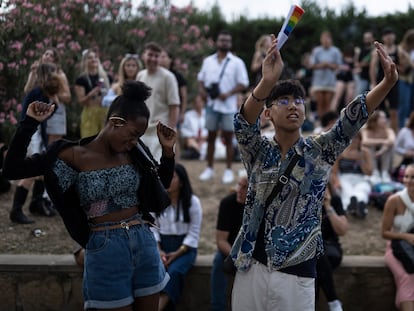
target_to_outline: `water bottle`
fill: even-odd
[[[102,97],[104,97],[107,93],[108,91],[106,87],[105,88],[104,78],[100,78],[98,84],[98,85],[100,88],[100,92]]]

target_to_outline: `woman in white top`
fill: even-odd
[[[393,156],[393,149],[395,141],[395,135],[394,131],[390,126],[385,112],[381,110],[376,110],[369,118],[366,124],[366,126],[361,129],[362,139],[362,145],[370,149],[373,165],[372,183],[383,181],[384,182],[389,182]]]
[[[394,146],[394,153],[402,157],[401,161],[397,168],[394,171],[394,179],[398,180],[398,181],[402,182],[402,178],[404,174],[405,167],[409,164],[414,163],[414,112],[411,113],[406,125],[406,126],[400,129],[397,135]]]
[[[187,111],[184,115],[184,120],[180,128],[180,132],[182,139],[183,147],[182,158],[189,159],[195,159],[204,158],[206,153],[207,145],[207,140],[208,132],[205,126],[205,110],[204,108],[205,102],[201,96],[197,95],[194,100],[193,106],[194,105],[193,109]]]
[[[176,163],[174,175],[168,190],[171,200],[171,205],[157,218],[155,223],[159,228],[158,230],[151,228],[158,243],[160,255],[170,277],[170,280],[162,292],[160,297],[159,310],[163,310],[170,305],[176,306],[181,294],[184,278],[196,260],[198,246],[202,219],[202,210],[199,198],[193,194],[190,180],[184,166]]]
[[[414,310],[414,274],[409,274],[404,268],[401,263],[394,255],[391,246],[391,241],[395,239],[402,239],[414,246],[414,233],[412,233],[414,228],[414,165],[412,164],[407,166],[403,180],[406,188],[394,194],[389,197],[385,204],[382,223],[382,237],[388,240],[384,259],[387,265],[393,274],[396,287],[396,292],[395,303],[397,308],[403,311]]]
[[[106,95],[102,98],[102,106],[109,107],[114,99],[118,96],[122,94],[122,86],[126,80],[135,80],[138,73],[142,66],[141,65],[138,54],[131,54],[127,53],[121,61],[119,65],[117,78],[116,82],[112,84]]]

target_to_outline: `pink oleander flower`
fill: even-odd
[[[12,125],[16,125],[18,122],[15,116],[13,111],[10,111],[8,117],[9,121]]]
[[[23,43],[18,41],[14,41],[10,46],[10,48],[15,49],[15,50],[20,51],[22,49],[23,45]]]
[[[102,62],[102,66],[103,66],[105,70],[109,70],[109,69],[111,66],[111,62],[110,60],[106,60]]]
[[[63,16],[63,19],[67,21],[70,21],[71,19],[71,14],[69,12],[65,12]]]
[[[169,39],[170,42],[177,42],[178,41],[178,37],[176,35],[170,34]]]
[[[184,44],[183,44],[181,48],[185,51],[189,51],[191,52],[195,50],[194,46],[190,44],[186,43]]]
[[[190,15],[194,13],[194,9],[192,5],[190,4],[184,8],[186,14]]]
[[[40,4],[36,4],[38,5],[35,5],[33,9],[35,12],[40,14],[41,12],[42,14],[42,6]]]
[[[81,50],[81,48],[80,44],[76,41],[73,41],[69,42],[69,44],[70,49],[72,49],[73,51],[77,51],[76,52]]]
[[[190,68],[189,67],[187,63],[182,63],[180,67],[182,69],[180,70],[186,71]]]
[[[188,29],[188,32],[193,34],[194,37],[199,37],[201,33],[201,31],[199,27],[195,25],[191,25]]]

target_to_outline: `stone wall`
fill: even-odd
[[[80,268],[76,266],[71,255],[0,255],[0,311],[77,311],[82,310],[82,273]],[[361,311],[359,310],[395,311],[394,303],[395,288],[392,275],[385,265],[382,257],[362,256],[345,256],[342,266],[335,273],[338,294],[343,302],[344,310]],[[209,311],[209,281],[213,256],[199,256],[196,264],[186,279],[184,294],[176,311]],[[322,296],[317,310],[328,311]]]

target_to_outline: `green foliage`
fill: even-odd
[[[253,20],[242,17],[230,23],[225,20],[217,2],[210,11],[201,11],[191,5],[181,8],[173,7],[168,0],[141,1],[138,7],[134,8],[130,0],[74,0],[70,1],[52,0],[5,0],[0,2],[1,7],[0,16],[0,85],[5,91],[0,93],[0,124],[5,123],[10,112],[17,118],[18,111],[17,106],[24,96],[23,88],[28,76],[31,64],[40,58],[46,47],[51,46],[57,47],[61,54],[61,66],[72,86],[79,73],[79,66],[82,50],[89,48],[97,48],[102,62],[106,70],[114,76],[120,61],[125,53],[140,53],[146,42],[155,41],[171,52],[177,59],[177,69],[183,73],[189,84],[190,98],[197,92],[196,75],[201,65],[203,58],[214,51],[214,41],[219,30],[228,29],[233,35],[233,51],[243,59],[249,69],[254,50],[255,41],[264,33],[277,33],[285,19],[264,18]],[[301,4],[306,13],[281,51],[286,64],[295,70],[299,67],[302,54],[310,51],[314,46],[319,44],[319,35],[322,30],[330,30],[333,34],[335,45],[342,49],[347,43],[361,44],[363,30],[373,29],[378,35],[385,26],[394,26],[399,41],[406,30],[412,27],[412,17],[414,13],[412,7],[405,13],[372,18],[365,11],[359,12],[351,3],[339,14],[332,10],[321,8],[315,0],[303,0]],[[73,98],[73,104],[68,107],[70,136],[76,136],[80,109]],[[10,101],[15,102],[13,106],[7,105]],[[15,126],[10,123],[8,128]]]
[[[62,61],[60,65],[67,76],[72,87],[79,73],[79,67],[82,50],[90,48],[97,49],[103,66],[114,77],[120,61],[125,54],[140,52],[146,42],[156,41],[179,58],[179,70],[185,74],[192,89],[195,84],[195,76],[204,56],[212,50],[213,41],[208,39],[209,28],[207,25],[190,23],[188,18],[197,12],[192,6],[177,8],[169,5],[169,1],[152,1],[153,5],[148,5],[145,1],[134,11],[130,0],[77,0],[71,1],[49,0],[11,0],[3,2],[3,9],[0,14],[0,57],[1,85],[6,91],[0,99],[3,103],[13,98],[16,102],[21,102],[24,96],[23,90],[32,64],[39,59],[47,47],[54,46],[59,50]],[[69,136],[76,136],[80,110],[75,100],[68,110]]]

